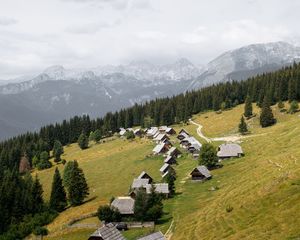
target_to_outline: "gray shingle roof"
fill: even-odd
[[[153,152],[157,153],[161,153],[161,152],[165,146],[165,144],[163,143],[156,145],[153,150]]]
[[[170,166],[168,163],[166,163],[160,168],[160,172],[164,173]]]
[[[104,240],[126,240],[122,235],[116,228],[113,224],[109,223],[109,224],[103,226],[97,229],[90,237],[98,237]]]
[[[168,155],[164,161],[166,163],[170,164],[172,162],[176,162],[175,158],[171,157],[173,156]]]
[[[111,206],[118,209],[121,214],[134,214],[134,204],[135,200],[130,197],[116,197],[111,204]]]
[[[237,157],[240,155],[238,154],[243,154],[243,151],[240,145],[233,143],[226,143],[219,146],[220,150],[217,154],[219,158],[220,157]]]
[[[144,237],[140,238],[137,239],[139,240],[166,240],[166,239],[162,233],[160,232],[155,232],[157,233],[153,233]]]
[[[197,170],[203,175],[207,178],[210,178],[211,176],[210,172],[207,168],[206,166],[202,165],[197,167],[193,170],[193,173],[196,169]]]
[[[139,179],[134,179],[131,187],[133,189],[141,188],[147,186],[145,185],[149,184],[149,179],[145,178],[137,178]]]
[[[159,193],[168,194],[169,194],[169,187],[168,183],[156,183],[158,184],[154,184],[155,192]]]
[[[154,140],[156,141],[160,141],[164,139],[165,138],[169,139],[168,138],[167,136],[168,135],[161,133],[157,135]]]

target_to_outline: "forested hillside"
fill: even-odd
[[[148,127],[154,125],[169,125],[187,121],[194,114],[208,110],[228,109],[244,102],[247,96],[259,106],[262,106],[263,100],[267,98],[269,102],[273,104],[277,102],[287,100],[291,101],[296,100],[300,100],[300,64],[294,64],[293,66],[282,69],[273,73],[265,74],[240,82],[223,83],[202,89],[198,91],[189,92],[170,98],[157,99],[152,101],[113,113],[108,113],[102,118],[95,119],[91,120],[88,116],[75,116],[74,118],[52,125],[45,126],[38,133],[28,133],[0,143],[0,212],[3,213],[0,223],[0,232],[2,233],[8,230],[10,226],[20,225],[19,223],[23,221],[25,216],[36,214],[40,214],[42,219],[39,223],[47,223],[56,215],[47,209],[40,197],[43,191],[38,180],[33,180],[29,178],[21,178],[18,172],[22,157],[27,159],[30,167],[35,166],[35,159],[45,153],[49,155],[54,146],[54,142],[58,141],[65,145],[77,142],[80,135],[88,136],[91,131],[99,130],[102,137],[110,136],[121,127],[128,127],[137,126]],[[22,230],[25,234],[32,230],[32,221],[30,226],[24,225]],[[8,190],[6,186],[18,186]],[[25,196],[28,200],[27,205],[24,201]],[[9,229],[13,231],[14,226]],[[25,208],[22,204],[26,204]],[[47,215],[43,215],[46,211]]]

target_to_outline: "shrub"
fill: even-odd
[[[233,207],[231,205],[227,205],[229,206],[226,206],[226,212],[228,212],[228,213],[233,211]]]

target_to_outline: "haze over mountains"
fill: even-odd
[[[36,130],[44,124],[56,122],[75,115],[88,114],[93,117],[102,116],[107,112],[116,110],[159,97],[169,96],[189,90],[198,89],[215,83],[233,80],[242,80],[259,73],[275,70],[300,59],[300,48],[284,42],[276,42],[263,44],[254,44],[224,53],[202,68],[197,66],[186,59],[182,58],[171,64],[163,65],[156,65],[146,62],[133,62],[127,65],[113,66],[101,66],[89,69],[66,69],[62,66],[51,66],[35,77],[26,77],[13,80],[7,84],[0,86],[0,138],[2,139],[30,130]]]

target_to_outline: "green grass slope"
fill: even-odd
[[[300,238],[300,121],[299,114],[290,115],[281,113],[274,107],[274,112],[278,121],[275,126],[263,129],[259,127],[259,109],[255,108],[257,116],[247,122],[250,127],[251,134],[242,140],[241,144],[246,155],[242,158],[224,161],[224,168],[212,171],[213,179],[204,183],[195,183],[189,180],[189,173],[198,163],[186,154],[178,160],[179,164],[176,167],[178,178],[176,184],[178,194],[173,198],[165,201],[165,214],[161,222],[156,228],[165,232],[169,229],[169,235],[172,240],[189,239],[296,239]],[[96,211],[99,205],[108,202],[111,196],[118,196],[126,194],[133,178],[137,176],[142,170],[146,170],[154,177],[156,181],[160,181],[159,169],[163,162],[162,157],[150,158],[145,157],[151,152],[154,144],[148,140],[138,139],[131,142],[124,140],[116,139],[102,144],[92,145],[89,149],[82,151],[75,145],[67,146],[63,157],[67,160],[78,160],[79,164],[83,169],[90,187],[89,201],[81,206],[67,209],[52,223],[48,227],[50,234],[46,239],[83,239],[96,229],[65,228],[64,225],[74,218]],[[194,117],[194,121],[202,124],[204,134],[210,137],[217,137],[235,134],[243,109],[242,105],[219,114],[212,112],[200,114]],[[45,188],[45,198],[49,199],[52,177],[54,168],[48,170],[37,172]],[[129,240],[139,235],[144,234],[147,230],[136,230],[125,233]],[[196,137],[196,126],[189,125],[184,127]],[[98,223],[96,218],[92,218],[87,222]],[[232,212],[226,212],[227,208],[232,208]],[[219,190],[210,191],[213,186]]]

